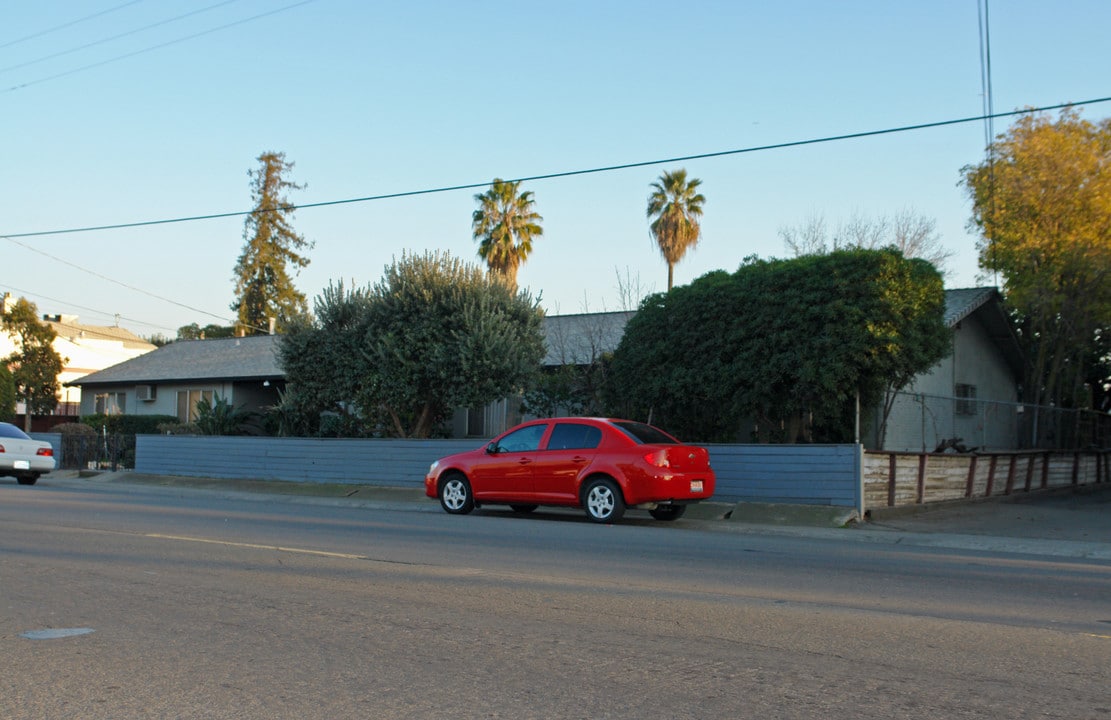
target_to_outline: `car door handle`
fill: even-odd
[[[584,456],[575,456],[572,458],[572,462],[577,463],[582,463],[587,462],[588,458]]]
[[[532,460],[528,458],[522,458],[517,461],[521,465],[525,465],[529,464],[533,461]]]

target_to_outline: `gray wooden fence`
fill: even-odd
[[[422,483],[431,463],[439,457],[480,447],[482,440],[419,440],[245,437],[141,435],[137,438],[135,471],[141,473],[237,479],[265,479],[301,482],[352,484],[391,487],[415,487]]]
[[[708,446],[717,478],[716,500],[732,502],[755,502],[836,506],[854,508],[863,513],[863,487],[861,479],[861,446],[852,444],[838,445],[714,445]]]
[[[332,439],[139,435],[137,439],[135,471],[140,473],[240,479],[258,479],[400,487],[419,487],[432,461],[443,456],[483,446],[484,440],[461,440]],[[725,502],[745,501],[843,506],[862,510],[861,453],[858,445],[710,445],[709,449],[718,482],[714,500]]]

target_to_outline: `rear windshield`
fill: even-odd
[[[4,437],[20,439],[30,439],[29,436],[15,426],[7,423],[0,423],[0,437]]]
[[[677,444],[677,440],[659,429],[649,425],[642,423],[624,421],[614,423],[615,426],[639,444]]]

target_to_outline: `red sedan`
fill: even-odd
[[[592,521],[607,523],[619,520],[627,508],[645,509],[657,520],[675,520],[683,514],[688,504],[711,498],[716,485],[707,449],[683,444],[658,428],[634,421],[596,418],[556,418],[530,421],[506,431],[481,448],[439,459],[431,467],[425,479],[426,496],[438,498],[445,512],[462,515],[485,504],[507,504],[516,512],[527,513],[542,505],[582,507]]]

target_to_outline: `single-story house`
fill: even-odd
[[[277,404],[285,379],[275,353],[277,336],[262,335],[249,337],[173,342],[154,351],[72,381],[82,388],[81,414],[108,413],[175,416],[183,423],[194,419],[196,403],[201,400],[212,402],[219,396],[239,408],[260,409]]]
[[[1024,375],[1024,356],[997,289],[988,287],[946,290],[945,323],[952,333],[952,352],[930,371],[919,376],[899,393],[889,418],[882,448],[878,441],[879,413],[873,420],[865,445],[870,449],[921,452],[934,450],[947,441],[961,441],[962,446],[995,449],[1014,449],[1018,440],[1023,407],[1019,402],[1019,391]]]
[[[878,448],[878,416],[863,441],[869,449],[921,450],[926,436],[929,451],[941,440],[960,436],[974,445],[996,448],[1013,448],[1018,429],[1013,415],[985,418],[982,410],[989,400],[1014,410],[1023,368],[1022,354],[996,288],[946,290],[946,323],[953,333],[953,353],[902,391],[889,417],[884,447]],[[81,414],[89,414],[106,403],[126,413],[175,415],[184,422],[190,419],[197,400],[222,396],[236,406],[259,409],[276,404],[285,380],[276,358],[276,335],[175,342],[155,351],[73,381],[84,389]],[[544,366],[585,365],[616,349],[633,311],[547,316],[542,327],[547,344]],[[520,421],[519,401],[510,398],[479,408],[458,410],[451,423],[454,437],[489,437]]]

